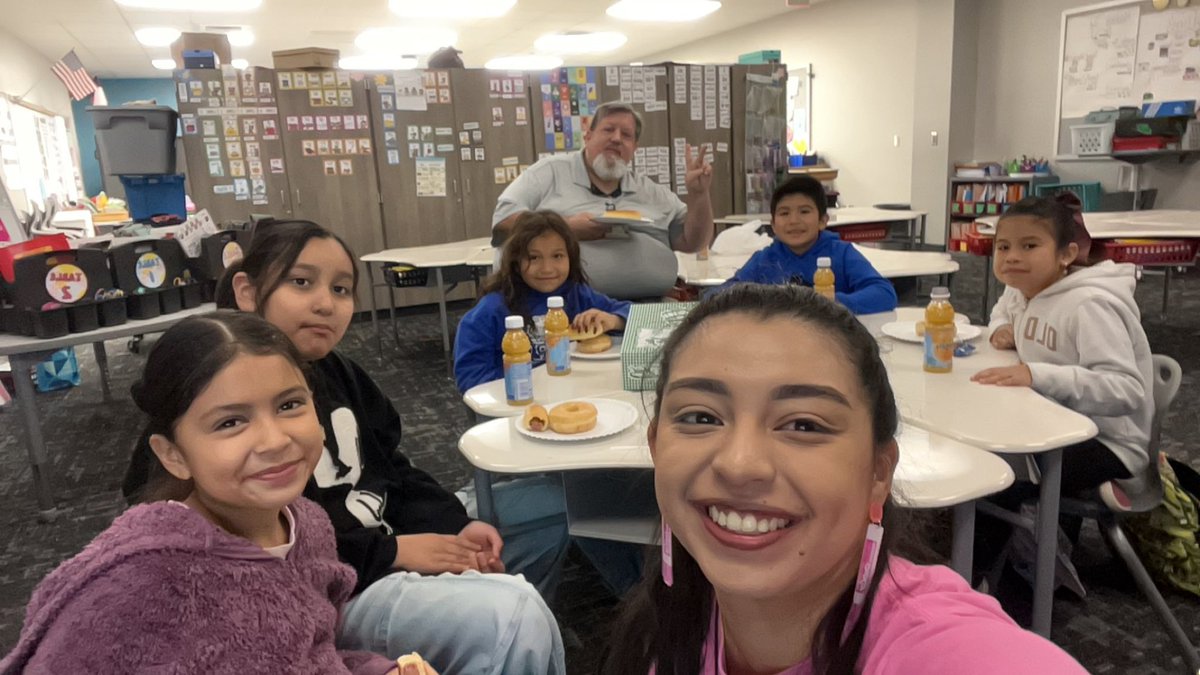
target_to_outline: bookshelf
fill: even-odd
[[[977,178],[955,176],[949,179],[946,241],[950,252],[969,252],[968,235],[978,232],[974,222],[979,216],[1002,214],[1010,206],[1026,196],[1033,195],[1033,186],[1060,182],[1055,175],[1035,175],[1031,176],[993,176]]]

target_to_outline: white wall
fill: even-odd
[[[1124,165],[1110,160],[1086,162],[1053,162],[1061,13],[1067,9],[1097,4],[1094,0],[985,0],[979,2],[978,67],[975,144],[976,155],[981,158],[1008,158],[1025,154],[1050,157],[1056,173],[1065,181],[1101,181],[1106,191],[1128,188],[1118,184],[1118,168]],[[1181,208],[1200,209],[1200,163],[1182,164],[1173,161],[1161,161],[1145,165],[1142,186],[1158,188],[1159,192],[1156,208]]]
[[[72,114],[70,99],[65,88],[50,70],[52,62],[10,32],[0,27],[0,93],[21,97],[27,102],[42,107],[71,120]]]
[[[811,63],[814,71],[812,124],[814,149],[840,171],[836,184],[845,205],[867,205],[884,202],[908,202],[911,194],[913,121],[918,0],[829,0],[805,9],[689,44],[638,58],[647,63],[666,61],[713,63],[736,63],[738,55],[761,49],[780,49],[784,64],[795,66]],[[893,135],[899,135],[899,147],[893,147]]]

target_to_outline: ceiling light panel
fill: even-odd
[[[133,9],[159,11],[192,12],[196,13],[207,12],[242,12],[253,11],[261,6],[263,0],[116,0],[118,5]]]
[[[163,58],[161,59],[153,59],[152,62],[153,67],[159,70],[173,70],[177,67],[174,59],[168,58]]]
[[[477,19],[496,18],[504,15],[516,5],[517,0],[389,0],[389,8],[396,15],[406,18],[469,19]]]
[[[343,57],[339,59],[338,68],[346,70],[372,71],[381,70],[407,70],[416,68],[418,63],[417,58],[410,55],[388,54],[363,54]]]
[[[721,2],[714,0],[620,0],[607,8],[606,13],[611,17],[629,21],[652,22],[684,22],[698,20],[720,9]]]
[[[360,50],[373,54],[429,54],[440,48],[454,45],[458,39],[457,33],[453,30],[441,28],[388,27],[365,29],[355,39],[355,44]]]
[[[494,58],[485,63],[485,68],[492,70],[548,70],[560,67],[563,63],[563,59],[558,55],[538,54],[516,55]]]
[[[135,36],[139,43],[146,46],[155,47],[167,46],[173,43],[180,37],[181,33],[178,29],[167,27],[147,27],[135,30]]]
[[[255,34],[248,28],[242,28],[226,32],[227,37],[231,46],[240,47],[250,46],[255,41]]]
[[[558,54],[575,54],[600,53],[612,51],[627,43],[627,38],[624,34],[617,32],[569,32],[543,35],[535,41],[534,47],[539,51]]]

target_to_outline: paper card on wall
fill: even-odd
[[[350,74],[345,71],[337,71],[335,75],[336,77],[336,85],[339,87],[350,87]]]
[[[367,138],[359,138],[359,152],[362,154],[366,154],[368,155],[372,153],[372,147],[371,140]]]
[[[258,82],[258,90],[260,102],[268,102],[273,96],[271,82]]]
[[[385,111],[390,111],[395,109],[395,99],[393,95],[389,94],[382,94],[380,97],[380,101],[381,109]]]
[[[401,110],[422,111],[427,110],[426,91],[420,73],[415,71],[396,71],[394,78],[395,102],[395,110]]]
[[[233,181],[235,197],[238,201],[248,199],[250,195],[249,181],[244,178],[238,178]]]
[[[454,133],[452,127],[435,127],[435,136],[453,136]]]
[[[230,175],[234,177],[244,177],[246,174],[246,169],[244,160],[232,160],[229,162],[230,170]]]
[[[481,147],[474,148],[474,153],[475,161],[485,161],[486,156],[485,149]]]
[[[205,146],[207,159],[212,160],[221,158],[220,148],[219,144],[206,144]]]
[[[300,116],[302,130],[307,131],[311,131],[315,130],[315,117],[310,115]]]
[[[520,98],[524,96],[526,83],[523,77],[517,77],[513,79],[514,91],[515,98]]]
[[[448,72],[443,70],[436,73],[437,81],[437,85],[440,87],[447,87],[450,85]]]
[[[357,139],[349,138],[344,140],[344,145],[346,154],[358,154],[358,143]]]
[[[458,136],[460,145],[469,145],[471,142],[470,133],[467,131],[461,131]]]
[[[270,172],[273,173],[284,173],[284,160],[281,158],[272,158],[269,160]]]
[[[398,134],[394,131],[384,131],[384,142],[386,147],[398,147]]]
[[[236,118],[227,118],[223,118],[223,135],[227,138],[236,138],[238,135],[238,127]]]
[[[517,178],[517,166],[504,166],[505,177],[507,181],[511,182]]]
[[[269,202],[266,196],[266,184],[264,180],[260,178],[254,178],[251,180],[252,188],[252,203],[256,205],[265,205]]]
[[[504,167],[494,167],[494,180],[495,184],[504,184],[507,182],[506,175]]]
[[[329,176],[336,176],[338,171],[337,166],[337,160],[323,160],[323,171],[324,175]]]
[[[418,142],[408,143],[408,158],[413,159],[417,158],[421,156],[421,144]],[[389,149],[389,154],[391,152]]]
[[[502,82],[502,90],[503,98],[507,99],[512,98],[513,90],[513,81],[510,79],[504,79]]]
[[[518,126],[526,126],[528,123],[528,114],[525,106],[517,106],[515,109],[515,124]]]
[[[383,113],[382,117],[383,121],[383,125],[385,129],[394,129],[396,126],[395,113]]]
[[[188,103],[188,85],[184,82],[177,82],[177,98],[179,103]]]
[[[605,86],[617,86],[619,78],[619,68],[615,66],[607,66],[605,69]]]
[[[257,135],[257,120],[254,118],[247,118],[242,120],[242,128],[243,136],[253,136]]]
[[[420,136],[421,140],[426,141],[433,141],[433,127],[428,125],[424,125],[420,127]]]
[[[716,145],[716,151],[723,153],[728,152],[728,143],[722,142],[718,142]]]
[[[398,149],[390,149],[386,151],[387,163],[390,165],[398,165],[400,162],[400,154]],[[415,158],[416,154],[412,152],[412,146],[418,144],[410,144],[410,158]]]
[[[343,159],[339,161],[339,171],[341,175],[353,175],[353,164],[352,160],[348,159]]]
[[[305,156],[316,156],[317,153],[315,141],[311,139],[306,139],[302,141],[302,154]]]
[[[195,115],[191,114],[185,114],[181,116],[183,131],[184,135],[196,135],[199,131],[197,120]]]
[[[472,129],[472,138],[473,142],[482,142],[483,138],[482,131],[479,129]]]
[[[438,102],[442,104],[449,104],[452,102],[450,89],[446,88],[438,88]]]
[[[307,75],[308,84],[308,88],[319,88],[322,84],[321,73],[317,72],[308,72]]]
[[[424,157],[415,160],[416,168],[416,193],[418,197],[446,197],[446,162],[444,157]]]
[[[431,157],[435,155],[434,147],[434,143],[422,143],[422,157]]]
[[[329,127],[328,122],[328,117],[324,115],[315,116],[316,128],[317,131],[327,131]]]
[[[276,140],[278,137],[277,121],[273,119],[263,119],[263,140]]]
[[[316,148],[317,146],[317,155],[328,155],[330,152],[330,145],[328,139],[317,139]]]
[[[345,130],[367,129],[365,124],[360,124],[356,115],[350,114],[342,115],[343,125]]]
[[[340,105],[339,99],[338,90],[334,89],[325,89],[323,92],[323,104],[327,107],[336,107]]]
[[[344,147],[342,139],[330,139],[330,154],[339,155],[344,154]]]
[[[222,195],[225,194],[234,194],[234,186],[230,184],[226,185],[213,185],[213,193]]]
[[[245,145],[245,154],[247,159],[261,159],[260,143],[256,142],[247,142]]]
[[[203,136],[209,137],[216,136],[216,122],[213,120],[203,120],[202,123]]]
[[[471,148],[467,147],[461,147],[460,150],[460,161],[466,162],[472,160],[472,152]]]
[[[241,159],[243,156],[241,143],[236,141],[226,142],[226,156],[230,159]]]
[[[320,73],[320,85],[324,87],[332,87],[336,86],[336,73],[331,70],[327,70]]]
[[[425,98],[427,103],[438,103],[438,92],[436,88],[430,88],[425,90]]]
[[[292,90],[292,77],[290,72],[282,72],[278,74],[277,78],[280,90]]]
[[[437,153],[447,153],[452,152],[456,147],[452,144],[437,144],[436,149]]]
[[[503,126],[504,122],[503,108],[496,106],[492,108],[492,126],[495,127]]]
[[[421,137],[419,127],[415,125],[408,125],[406,128],[406,140],[411,141],[419,141]]]
[[[312,107],[320,107],[324,105],[322,94],[320,89],[309,89],[309,105]]]
[[[469,131],[476,130],[480,129],[480,124],[477,122],[467,122],[462,124],[462,128]]]
[[[513,156],[502,158],[501,164],[504,166],[515,166],[519,164],[519,157]]]
[[[662,111],[666,110],[668,105],[666,101],[655,101],[651,102],[647,102],[645,105],[645,112],[655,112]]]
[[[250,177],[261,177],[263,174],[263,166],[261,161],[255,160],[250,160],[248,163]]]
[[[343,124],[343,120],[342,116],[338,115],[334,115],[329,117],[329,124],[330,130],[334,131],[338,131],[342,130]]]
[[[188,82],[192,98],[198,98],[204,97],[204,84],[199,80],[192,80]]]
[[[500,80],[492,77],[489,81],[489,98],[501,98],[501,87]]]
[[[224,177],[224,170],[223,163],[219,160],[208,161],[209,174],[213,177]]]

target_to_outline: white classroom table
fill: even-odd
[[[903,422],[945,438],[996,453],[1033,456],[1041,471],[1035,536],[1038,543],[1033,615],[1033,629],[1048,637],[1052,612],[1054,557],[1056,553],[1063,447],[1092,438],[1098,430],[1090,418],[1063,407],[1028,388],[996,387],[970,382],[971,375],[986,368],[1018,363],[1015,351],[993,349],[988,341],[988,331],[974,341],[975,355],[956,359],[954,370],[947,374],[926,374],[922,367],[923,345],[882,337],[881,325],[894,320],[916,320],[922,316],[922,308],[901,308],[893,312],[860,316],[860,320],[878,338]],[[534,390],[537,401],[551,402],[584,396],[627,395],[634,401],[651,400],[652,393],[621,393],[620,360],[587,362],[585,385],[572,390],[570,381],[577,373],[561,378],[550,378],[541,367],[534,370]],[[509,417],[521,414],[524,409],[506,405],[502,380],[479,385],[464,393],[464,401],[476,414],[487,417]],[[962,519],[970,518],[973,532],[974,509]],[[572,360],[573,372],[582,361]],[[637,461],[632,454],[626,461]],[[606,376],[602,369],[612,368]]]
[[[856,248],[884,278],[894,278],[953,274],[959,270],[959,265],[947,252],[933,251],[898,251],[854,244]],[[679,268],[679,276],[687,284],[704,287],[719,286],[730,278],[748,261],[752,254],[725,255],[710,253],[708,260],[698,260],[695,255],[676,252]]]
[[[829,219],[827,227],[833,229],[844,226],[872,223],[907,223],[906,238],[913,245],[923,243],[925,239],[927,213],[923,211],[882,209],[871,207],[841,207],[828,209]],[[714,219],[714,224],[728,226],[739,225],[757,219],[768,225],[771,221],[771,213],[763,214],[731,214],[721,218]]]
[[[28,436],[26,446],[40,518],[48,522],[57,517],[57,509],[46,473],[47,453],[39,417],[37,412],[34,387],[29,376],[29,370],[58,349],[91,343],[100,372],[102,392],[105,401],[111,400],[104,341],[164,331],[185,318],[215,310],[214,303],[205,303],[198,307],[142,320],[130,320],[123,324],[55,338],[43,339],[0,333],[0,356],[7,356],[10,361],[15,389],[14,400],[22,411]]]
[[[377,284],[374,277],[374,265],[378,264],[382,268],[399,264],[407,265],[420,269],[432,270],[437,291],[444,356],[449,364],[451,351],[446,303],[446,272],[453,270],[492,265],[492,250],[490,237],[482,237],[461,241],[424,246],[389,249],[361,256],[360,260],[366,264],[372,309],[371,318],[377,341],[377,348],[382,356],[382,343],[377,320],[377,304],[374,293],[376,286],[387,286],[389,294],[389,312],[395,334],[395,309],[394,286],[388,283],[384,271],[380,270],[383,283]]]

